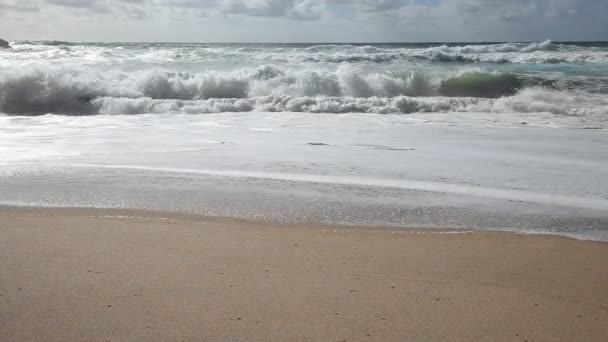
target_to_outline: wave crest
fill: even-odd
[[[466,111],[498,112],[513,111],[517,112],[544,111],[562,115],[568,114],[581,115],[605,111],[606,101],[596,101],[597,95],[583,92],[575,102],[570,91],[529,90],[539,84],[552,87],[559,86],[542,79],[526,78],[511,74],[483,73],[464,69],[453,75],[430,76],[420,72],[411,72],[400,74],[381,72],[368,72],[344,64],[335,71],[319,70],[285,70],[271,66],[222,73],[214,71],[194,74],[156,70],[127,73],[116,71],[105,72],[94,69],[71,69],[67,68],[7,70],[0,77],[0,112],[21,115],[37,115],[51,113],[74,115],[103,114],[127,114],[173,112],[193,113],[255,111],[325,112],[334,113],[356,112],[369,113],[396,113]],[[573,106],[563,102],[564,97],[571,99]],[[586,106],[590,98],[595,101]],[[582,109],[576,109],[579,102]]]
[[[467,112],[484,113],[547,113],[560,116],[575,116],[587,118],[591,122],[605,122],[608,115],[608,100],[598,97],[587,98],[568,93],[537,88],[522,90],[514,96],[497,99],[433,97],[421,98],[402,96],[392,98],[306,97],[283,96],[279,95],[240,99],[174,100],[156,100],[149,98],[98,98],[92,102],[98,109],[98,114],[133,114],[178,113],[195,114],[233,112],[290,112],[313,113],[349,113],[394,114]]]
[[[319,45],[315,46],[265,45],[177,44],[143,43],[121,44],[116,43],[96,44],[60,42],[56,41],[42,42],[20,41],[13,43],[12,56],[23,58],[33,58],[61,60],[69,60],[78,59],[84,62],[95,60],[109,62],[122,62],[126,60],[138,63],[199,63],[218,60],[231,61],[255,60],[261,63],[287,62],[298,63],[304,62],[321,63],[386,63],[402,61],[421,61],[451,63],[540,63],[593,63],[604,64],[608,63],[608,51],[607,47],[579,46],[568,44],[556,44],[549,40],[544,42],[488,44],[447,44],[443,45],[431,44],[388,45],[368,46],[346,45]]]

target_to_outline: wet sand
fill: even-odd
[[[0,208],[0,341],[447,341],[606,341],[608,334],[608,243],[554,237],[481,232],[465,233],[444,233],[319,226],[280,225],[162,213],[116,210]]]

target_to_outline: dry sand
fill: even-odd
[[[482,341],[608,341],[608,244],[548,236],[533,236],[499,233],[445,234],[312,226],[282,226],[223,219],[131,211],[0,208],[0,341]]]

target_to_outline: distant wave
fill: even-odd
[[[524,54],[540,51],[549,52],[567,48],[554,44],[550,41],[536,43],[514,43],[483,45],[473,45],[453,46],[445,45],[422,48],[400,48],[396,49],[368,46],[357,46],[347,47],[339,45],[323,45],[310,47],[304,50],[311,53],[307,60],[335,62],[351,62],[366,61],[379,63],[402,59],[412,59],[427,60],[439,62],[457,62],[464,63],[487,62],[510,62],[514,56],[507,57],[504,53],[513,53]],[[535,56],[537,62],[548,60],[546,56]],[[521,63],[528,59],[520,59]]]
[[[312,45],[308,46],[301,44],[220,44],[172,43],[83,43],[53,40],[31,41],[33,40],[20,40],[13,43],[18,45],[77,46],[110,47],[120,45],[132,46],[137,48],[162,47],[167,48],[183,46],[204,48],[213,47],[219,48],[223,47],[242,51],[253,52],[262,50],[287,48],[292,49],[300,49],[305,52],[310,53],[333,53],[347,51],[355,53],[368,54],[388,52],[392,50],[415,50],[434,49],[438,48],[454,52],[469,53],[521,52],[525,53],[537,51],[556,51],[563,47],[575,45],[554,44],[550,39],[542,42],[518,43],[476,44],[384,44],[371,45],[331,44]]]
[[[397,61],[419,61],[472,64],[477,63],[551,64],[568,63],[585,63],[608,64],[608,46],[578,46],[570,44],[557,44],[550,41],[531,43],[478,44],[460,45],[370,45],[366,46],[352,45],[317,45],[304,47],[285,45],[191,44],[131,43],[74,43],[59,41],[17,41],[12,44],[14,49],[13,54],[23,53],[28,54],[23,58],[32,58],[37,53],[42,53],[40,58],[49,59],[80,58],[84,60],[128,60],[146,62],[161,62],[170,63],[189,62],[193,63],[219,59],[239,61],[243,59],[265,62],[357,63],[361,62],[378,63],[387,63]],[[126,49],[131,53],[127,54],[118,48]]]
[[[548,63],[552,64],[561,63],[608,63],[608,50],[597,50],[597,48],[589,48],[570,45],[556,44],[548,40],[543,42],[533,43],[512,43],[481,45],[445,45],[420,48],[415,47],[399,48],[393,48],[369,46],[320,45],[307,48],[302,53],[291,56],[283,56],[275,53],[272,58],[291,60],[300,58],[305,61],[342,63],[365,62],[385,63],[400,60],[412,60],[449,63]],[[271,57],[267,55],[263,57]]]
[[[64,45],[69,46],[73,46],[83,44],[81,43],[69,42],[65,41],[53,40],[43,40],[39,41],[25,40],[21,40],[19,41],[15,41],[14,44],[19,45],[37,45],[58,46]]]

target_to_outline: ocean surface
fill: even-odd
[[[74,43],[55,41],[13,41],[10,49],[0,50],[0,205],[20,205],[159,209],[283,222],[306,222],[379,226],[495,229],[539,233],[554,233],[588,239],[608,239],[608,42],[573,43],[545,42],[520,43],[380,44],[185,44],[173,43]]]

